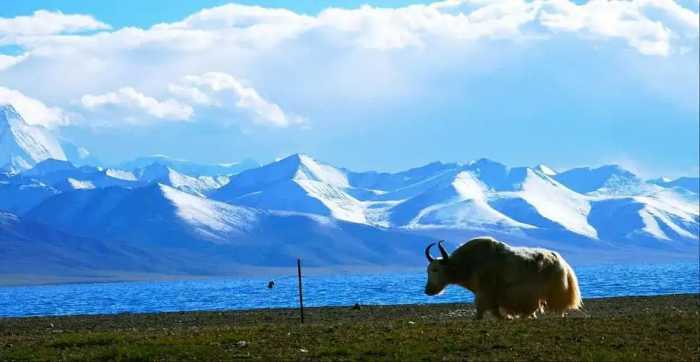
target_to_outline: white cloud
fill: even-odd
[[[158,24],[149,29],[125,28],[111,33],[105,32],[91,36],[50,36],[54,34],[84,30],[105,30],[108,26],[88,16],[37,11],[33,16],[0,20],[0,34],[6,27],[9,34],[30,34],[47,36],[18,39],[18,43],[31,48],[43,48],[59,46],[88,47],[100,46],[110,49],[156,46],[164,48],[193,51],[224,44],[247,48],[265,48],[308,34],[330,37],[339,44],[374,49],[397,49],[427,45],[436,40],[474,41],[480,39],[507,38],[515,41],[534,37],[551,37],[558,32],[572,32],[594,40],[623,39],[633,48],[644,54],[663,56],[698,37],[698,15],[670,0],[646,0],[624,1],[592,0],[582,5],[565,0],[454,0],[425,5],[415,5],[398,8],[381,8],[368,6],[352,9],[329,8],[314,16],[301,15],[288,10],[232,4],[202,10],[178,22]]]
[[[212,29],[216,30],[224,28],[245,28],[256,27],[262,25],[274,25],[289,24],[308,23],[312,21],[313,17],[298,14],[292,11],[284,9],[266,8],[258,6],[251,6],[235,4],[228,4],[221,6],[202,10],[178,22],[158,24],[153,29]]]
[[[25,59],[26,59],[26,55],[12,56],[0,54],[0,71],[2,71],[11,67],[21,62]]]
[[[301,124],[305,121],[300,117],[286,113],[276,104],[265,99],[253,88],[244,84],[227,73],[208,72],[201,75],[184,76],[179,82],[167,84],[167,92],[177,97],[177,99],[161,99],[146,95],[132,87],[122,87],[117,90],[101,94],[86,94],[81,97],[79,102],[83,109],[89,112],[100,112],[99,116],[108,118],[109,125],[116,125],[122,119],[131,124],[150,124],[142,121],[146,119],[179,121],[192,120],[198,109],[209,109],[220,110],[219,115],[223,118],[231,118],[221,113],[230,110],[244,111],[255,123],[277,127],[285,127],[296,124]]]
[[[114,92],[97,95],[92,95],[88,94],[81,97],[81,105],[88,110],[93,110],[102,109],[109,106],[119,109],[126,108],[128,112],[140,111],[154,118],[169,120],[189,120],[193,113],[193,109],[190,106],[171,99],[161,101],[143,94],[131,87],[123,87]]]
[[[70,121],[68,117],[63,110],[57,107],[49,107],[40,101],[25,95],[22,92],[0,86],[0,104],[10,104],[19,112],[27,123],[34,125],[40,125],[49,128],[68,125]]]
[[[28,17],[0,18],[0,41],[19,47],[24,53],[20,56],[0,55],[0,84],[34,93],[50,94],[51,101],[68,110],[74,101],[80,99],[78,112],[101,112],[100,116],[118,121],[130,115],[158,120],[194,120],[198,110],[206,110],[208,119],[229,118],[231,108],[249,116],[253,122],[280,127],[304,125],[303,119],[288,112],[289,108],[316,121],[314,112],[341,109],[363,109],[406,106],[400,102],[417,102],[420,95],[439,95],[447,79],[471,80],[498,72],[503,79],[520,64],[539,57],[552,68],[567,69],[572,66],[566,54],[598,55],[603,63],[587,62],[586,67],[619,68],[619,73],[663,96],[697,108],[697,67],[686,66],[696,62],[698,50],[698,14],[669,0],[645,0],[623,1],[593,0],[581,5],[565,0],[451,0],[431,4],[389,8],[367,6],[351,9],[329,8],[312,17],[288,10],[231,4],[202,10],[176,22],[158,24],[146,29],[130,27],[105,32],[110,27],[88,15],[69,15],[41,10]],[[658,69],[674,69],[673,84],[658,86]]]
[[[202,105],[216,105],[215,101],[211,97],[201,90],[195,87],[190,86],[186,86],[179,84],[169,84],[168,87],[169,92],[181,98],[187,99],[189,101],[195,104]]]
[[[670,0],[649,0],[627,1],[592,0],[582,5],[577,5],[564,1],[553,1],[543,8],[540,18],[541,24],[554,31],[585,32],[604,38],[622,38],[631,46],[643,54],[665,56],[673,50],[673,38],[688,38],[692,41],[697,41],[698,23],[698,15]],[[680,45],[675,51],[680,52]],[[667,21],[660,21],[663,17]]]
[[[91,16],[87,15],[69,15],[59,12],[55,12],[44,10],[39,10],[28,16],[19,16],[12,18],[0,18],[0,44],[5,43],[15,42],[24,37],[42,36],[55,34],[78,33],[87,31],[104,30],[110,29],[110,26],[95,19]]]
[[[537,10],[537,4],[521,1],[497,1],[485,3],[481,6],[474,6],[468,2],[456,2],[451,1],[424,5],[414,5],[396,9],[365,6],[358,9],[328,9],[319,14],[315,26],[320,31],[344,34],[357,46],[373,49],[399,49],[409,47],[424,47],[435,41],[446,40],[468,42],[480,39],[495,38],[517,38],[522,35],[520,28],[525,24],[534,20]]]
[[[253,120],[258,123],[280,127],[286,127],[295,124],[301,124],[305,122],[301,117],[287,114],[276,104],[269,101],[260,96],[254,88],[243,85],[241,82],[229,74],[216,72],[209,72],[201,75],[191,75],[184,77],[183,83],[199,87],[204,87],[206,91],[218,93],[227,91],[226,95],[231,96],[237,108],[250,112],[253,116]],[[196,87],[188,88],[192,94],[197,96],[204,101],[201,97],[205,93]],[[229,103],[226,98],[223,102],[219,102],[218,105]],[[174,90],[183,90],[175,85]]]

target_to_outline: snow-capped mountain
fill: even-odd
[[[167,167],[180,173],[193,176],[209,176],[213,177],[222,176],[228,176],[236,174],[246,170],[259,167],[261,165],[255,161],[249,159],[245,159],[239,162],[219,164],[208,164],[191,162],[186,160],[175,159],[164,155],[151,155],[153,156],[141,157],[121,164],[115,168],[132,171],[147,167],[153,164],[159,164]]]
[[[201,176],[195,177],[183,174],[176,171],[169,167],[159,163],[154,163],[150,165],[136,170],[132,174],[142,183],[148,184],[153,183],[159,183],[171,186],[182,191],[200,196],[204,196],[225,185],[229,182],[229,176]]]
[[[237,230],[235,221],[242,219],[237,225],[244,227],[247,213],[245,209],[224,204],[208,204],[208,200],[178,191],[171,187],[157,183],[134,189],[128,189],[116,187],[90,190],[79,190],[61,194],[47,200],[26,214],[27,218],[41,222],[63,231],[70,230],[78,235],[89,236],[97,235],[107,240],[120,239],[164,245],[178,244],[190,240],[192,233],[199,233],[203,235],[202,239],[223,242]],[[193,225],[192,229],[183,226],[189,223]],[[211,232],[217,230],[218,234]]]
[[[22,239],[29,249],[22,251],[24,260],[32,255],[55,257],[37,252],[34,245],[44,245],[37,234],[19,238],[29,224],[48,234],[74,238],[98,245],[117,245],[116,249],[100,246],[100,251],[116,253],[115,266],[122,260],[126,268],[183,274],[212,274],[231,273],[246,265],[265,267],[283,265],[299,256],[314,266],[410,264],[422,264],[421,251],[426,241],[446,237],[454,242],[486,233],[520,245],[540,245],[596,258],[625,255],[624,250],[634,250],[635,255],[663,254],[670,258],[691,258],[697,255],[700,212],[697,178],[644,181],[619,165],[558,171],[544,165],[533,167],[511,167],[486,159],[465,163],[435,163],[395,173],[353,171],[323,163],[301,153],[229,176],[210,176],[212,168],[199,175],[189,163],[176,163],[180,170],[161,160],[129,169],[76,166],[66,160],[42,159],[25,171],[0,173],[0,209],[8,213],[0,237],[12,241],[11,248],[23,249]],[[100,252],[84,247],[81,258]],[[75,244],[56,244],[74,251]]]
[[[535,238],[589,240],[593,246],[601,241],[614,242],[616,237],[625,236],[622,241],[634,239],[635,235],[648,235],[661,241],[667,239],[694,240],[698,222],[697,194],[683,193],[644,182],[632,173],[617,166],[606,166],[594,169],[580,168],[559,173],[546,166],[509,168],[502,164],[484,159],[464,164],[435,163],[395,174],[370,172],[358,173],[321,163],[306,155],[293,155],[282,160],[234,176],[229,184],[213,193],[211,197],[225,202],[261,209],[294,211],[330,216],[336,219],[376,226],[412,230],[448,229],[459,230],[506,231]],[[637,221],[630,221],[626,224],[607,226],[616,219],[600,220],[599,215],[616,213],[607,207],[617,207],[618,203],[638,205]],[[674,233],[644,232],[666,227]],[[661,226],[655,227],[651,222],[657,219]],[[610,228],[618,230],[620,234],[610,233]]]
[[[212,198],[230,203],[263,209],[295,211],[330,216],[337,219],[359,223],[367,223],[364,207],[362,203],[344,191],[351,187],[347,177],[344,172],[331,166],[318,162],[306,155],[298,154],[259,168],[246,171],[231,178],[230,183],[212,194]]]
[[[0,107],[0,274],[45,270],[52,275],[118,275],[124,272],[210,275],[231,274],[250,267],[271,267],[284,265],[301,256],[308,266],[351,266],[422,265],[422,249],[428,240],[447,238],[454,242],[486,233],[516,244],[546,246],[577,256],[618,259],[631,249],[635,255],[663,255],[669,258],[697,258],[700,227],[700,194],[698,177],[646,181],[617,165],[557,171],[542,164],[535,167],[511,167],[486,159],[465,163],[433,163],[399,172],[356,172],[326,164],[301,153],[261,166],[251,161],[222,165],[201,164],[159,156],[142,157],[116,167],[104,168],[82,147],[55,139],[48,130],[26,124],[10,105]]]
[[[349,182],[353,187],[362,190],[373,190],[375,195],[381,195],[389,191],[394,191],[403,189],[411,185],[423,184],[427,181],[447,172],[457,169],[460,165],[453,163],[447,163],[435,162],[423,166],[396,173],[391,173],[371,171],[365,172],[353,172],[349,170],[343,170],[346,174]]]
[[[519,168],[508,169],[505,165],[483,159],[460,166],[433,179],[430,186],[417,195],[400,202],[388,209],[392,225],[414,228],[438,228],[496,230],[506,230],[526,232],[538,229],[566,230],[574,234],[596,239],[596,231],[588,223],[586,219],[590,206],[586,197],[571,190],[557,182],[541,169]]]
[[[398,173],[354,172],[320,162],[307,155],[293,155],[284,159],[230,177],[188,176],[158,162],[132,171],[89,167],[76,167],[65,161],[49,159],[18,175],[6,175],[0,181],[0,194],[6,195],[0,203],[1,208],[22,214],[45,200],[75,197],[80,193],[56,196],[70,191],[95,189],[106,194],[129,194],[113,187],[140,189],[146,185],[167,186],[203,199],[210,198],[226,204],[263,211],[302,213],[376,227],[424,233],[439,229],[504,232],[535,238],[554,240],[575,239],[588,240],[594,245],[598,241],[627,243],[634,239],[654,240],[660,245],[697,239],[698,221],[698,194],[689,190],[683,182],[644,182],[632,173],[617,166],[582,168],[557,172],[546,166],[510,168],[502,164],[484,159],[462,164],[434,163]],[[69,202],[76,205],[82,204],[78,199]],[[120,219],[114,216],[108,218],[110,222]],[[92,200],[82,207],[89,208]]]
[[[116,169],[104,169],[100,167],[86,166],[76,167],[71,162],[52,159],[47,159],[38,163],[32,168],[15,175],[8,175],[5,182],[0,181],[0,191],[5,186],[11,184],[38,184],[47,186],[60,191],[67,191],[77,189],[90,189],[117,186],[132,188],[155,183],[161,183],[172,186],[180,190],[202,196],[228,183],[229,178],[225,176],[212,177],[208,176],[193,177],[179,173],[166,166],[156,163],[134,171],[128,171]]]
[[[77,145],[71,142],[65,140],[61,140],[60,143],[68,161],[77,166],[100,166],[100,161],[85,148]]]
[[[673,195],[649,195],[641,196],[603,199],[592,202],[592,207],[589,217],[591,224],[598,230],[600,238],[617,241],[619,243],[627,243],[643,245],[654,245],[659,243],[671,245],[678,243],[686,244],[691,247],[697,247],[697,236],[700,230],[698,226],[699,220],[697,210],[692,208],[689,204],[681,200],[675,199]]]
[[[539,164],[533,169],[536,171],[547,176],[551,177],[555,177],[558,173],[553,169],[548,166],[543,164]]]
[[[651,183],[662,187],[669,188],[679,188],[694,194],[700,194],[700,177],[681,177],[676,179],[660,178],[648,181]]]
[[[616,165],[607,165],[596,168],[585,167],[572,169],[555,175],[552,177],[569,188],[579,193],[586,194],[597,192],[603,194],[633,194],[641,191],[644,184],[642,180],[631,172],[624,169]]]
[[[530,228],[531,226],[514,220],[498,211],[489,204],[488,187],[472,174],[463,170],[446,182],[398,204],[389,209],[391,224],[400,225],[411,228],[430,227],[442,227],[472,229],[495,229]]]
[[[388,251],[392,257],[388,264],[415,262],[421,257],[413,251],[424,243],[421,237],[398,231],[382,230],[369,226],[341,221],[330,218],[298,213],[265,211],[232,205],[193,195],[162,184],[153,184],[145,187],[134,189],[112,188],[74,191],[61,194],[47,200],[26,215],[27,219],[47,225],[56,230],[70,230],[82,237],[98,237],[105,240],[129,241],[129,245],[158,253],[166,251],[180,255],[185,252],[207,259],[206,267],[199,265],[204,270],[217,269],[231,262],[258,265],[275,265],[285,263],[297,256],[304,256],[310,265],[344,265],[376,263],[383,260]]]
[[[20,114],[10,105],[0,105],[0,169],[4,169],[14,173],[31,168],[39,162],[43,160],[51,158],[59,160],[67,160],[66,156],[58,140],[46,129],[40,126],[35,126],[27,124]]]
[[[101,188],[115,186],[131,187],[138,186],[136,182],[128,177],[120,177],[121,175],[113,170],[106,170],[101,168],[89,166],[76,167],[71,162],[52,159],[48,159],[38,163],[35,167],[19,174],[22,179],[28,179],[37,180],[56,189],[63,191],[67,191],[77,189],[86,189]]]

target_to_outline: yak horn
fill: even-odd
[[[425,250],[425,255],[429,262],[430,260],[430,262],[434,261],[434,258],[431,256],[430,251],[431,247],[436,244],[434,243],[432,243],[428,245]]]
[[[444,247],[442,243],[445,241],[443,240],[442,240],[438,242],[438,247],[441,254],[443,260],[447,260],[449,258],[449,254],[448,253]]]

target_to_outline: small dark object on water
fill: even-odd
[[[275,285],[275,282],[273,281],[269,281],[268,286],[267,284],[268,289],[272,289]]]
[[[354,310],[360,310],[361,308],[360,304],[359,303],[355,303],[353,307],[351,308]]]

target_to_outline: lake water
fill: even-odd
[[[150,312],[298,307],[297,280],[295,275],[275,277],[276,286],[272,289],[267,288],[268,279],[242,279],[238,278],[180,281],[135,282],[50,285],[0,288],[0,316],[29,316]],[[432,297],[424,296],[425,272],[408,273],[356,274],[309,276],[303,280],[305,306],[346,306],[356,304],[387,304],[471,302],[473,298],[471,293],[459,287],[451,286],[441,295]],[[696,262],[670,264],[618,265],[581,266],[576,268],[584,298],[636,295],[655,295],[679,293],[699,293],[699,266]]]

